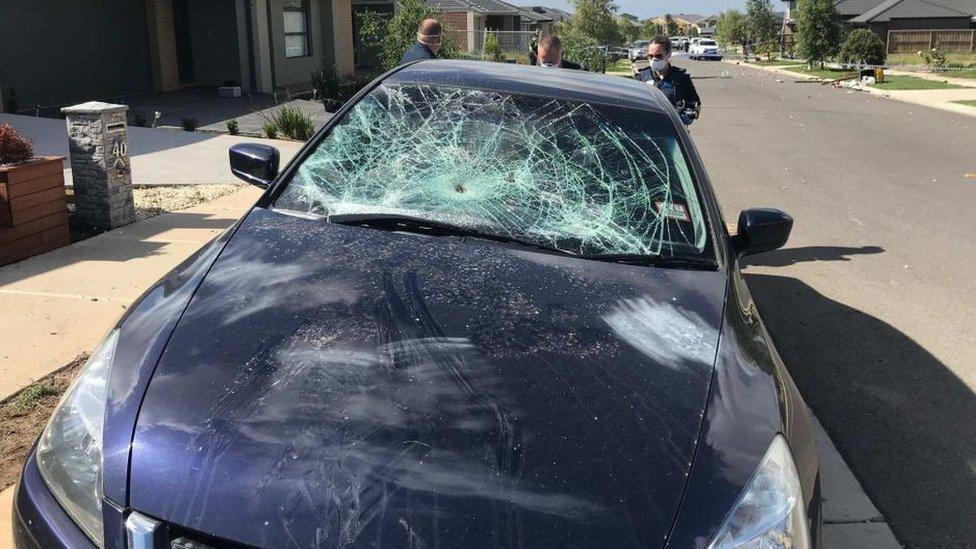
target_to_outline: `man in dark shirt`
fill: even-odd
[[[437,53],[441,46],[442,40],[442,28],[440,23],[435,19],[429,18],[423,20],[418,27],[417,36],[417,43],[405,52],[401,60],[401,65],[409,62],[437,58]]]
[[[574,70],[581,70],[580,65],[563,59],[562,54],[562,47],[560,39],[556,36],[552,35],[548,35],[539,40],[536,56],[538,66],[555,67]]]
[[[679,113],[683,122],[689,125],[697,116],[697,112],[700,107],[701,101],[690,76],[685,70],[670,65],[670,59],[672,50],[670,39],[665,36],[656,36],[648,46],[647,58],[650,63],[649,67],[640,71],[634,78],[653,85],[662,91]]]

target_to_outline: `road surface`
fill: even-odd
[[[795,216],[794,232],[786,249],[750,258],[746,276],[765,320],[800,390],[902,543],[915,547],[976,547],[976,283],[976,118],[810,83],[777,82],[778,75],[725,63],[676,60],[674,64],[690,69],[703,100],[702,118],[692,126],[692,135],[704,159],[727,221],[734,221],[740,209],[753,206],[778,207]]]

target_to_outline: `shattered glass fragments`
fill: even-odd
[[[568,252],[586,254],[696,255],[704,249],[706,237],[702,213],[690,174],[670,121],[662,115],[622,108],[480,90],[403,84],[380,86],[355,106],[306,159],[275,205],[279,208],[324,216],[348,214],[383,213],[409,215],[531,241]],[[684,220],[670,214],[675,211],[687,211]]]

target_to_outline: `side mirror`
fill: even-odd
[[[780,210],[768,208],[755,208],[742,211],[739,216],[737,234],[733,240],[737,251],[740,256],[752,255],[777,249],[783,246],[788,240],[793,224],[793,218]]]
[[[280,158],[278,150],[273,147],[256,143],[241,143],[231,147],[229,153],[229,160],[232,173],[237,177],[249,183],[262,188],[267,188],[278,174]]]

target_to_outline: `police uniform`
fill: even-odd
[[[433,59],[437,58],[436,54],[425,44],[418,42],[403,54],[400,65],[415,61]]]
[[[687,107],[700,105],[701,101],[690,76],[685,70],[670,65],[663,79],[656,78],[654,71],[649,67],[639,71],[635,78],[643,82],[651,82],[664,93],[673,106],[682,100]]]

